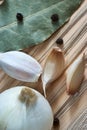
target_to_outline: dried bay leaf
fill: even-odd
[[[66,0],[36,0],[38,1],[34,0],[7,0],[1,5],[0,6],[0,51],[3,52],[10,50],[18,50],[29,47],[30,46],[35,45],[39,43],[41,43],[48,38],[61,26],[67,21],[68,21],[70,17],[79,6],[82,0],[72,0],[74,1]],[[17,21],[16,16],[17,13],[22,13],[23,15],[23,22],[21,23]],[[54,14],[58,14],[59,18],[59,20],[55,23],[52,22],[51,17]]]

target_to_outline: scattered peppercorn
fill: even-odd
[[[53,14],[51,17],[52,22],[56,22],[60,19],[59,18],[58,14]]]
[[[54,117],[53,127],[54,126],[58,126],[59,124],[59,119],[56,117]]]
[[[63,43],[63,39],[62,38],[58,38],[56,41],[57,44],[62,45]]]
[[[20,22],[24,21],[23,20],[23,15],[21,13],[17,13],[16,16],[17,20]]]

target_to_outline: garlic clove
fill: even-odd
[[[0,0],[0,5],[2,5],[4,1],[5,0]]]
[[[85,64],[84,59],[84,54],[82,55],[80,55],[72,64],[67,71],[67,77],[66,81],[67,87],[67,93],[69,94],[73,94],[77,92],[83,79],[84,75]]]
[[[10,76],[18,80],[24,81],[27,82],[34,82],[38,81],[38,79],[42,72],[42,68],[38,62],[32,57],[31,56],[19,51],[8,51],[10,52],[2,53],[0,55],[0,67]]]
[[[64,55],[61,49],[57,47],[55,47],[55,49],[54,47],[48,56],[46,60],[42,75],[43,90],[44,92],[45,98],[46,96],[46,86],[47,84],[52,82],[58,78],[62,73],[64,70],[65,66],[65,62]]]
[[[50,105],[48,101],[37,91],[28,87],[24,86],[18,86],[11,88],[7,90],[6,90],[0,94],[0,126],[0,130],[33,130],[50,130],[52,129],[53,121],[53,113]]]

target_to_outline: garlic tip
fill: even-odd
[[[36,97],[35,92],[34,94],[34,90],[33,92],[30,88],[23,88],[20,93],[19,98],[19,99],[22,103],[26,103],[26,105],[30,105],[28,104],[33,101],[33,99],[37,98]]]

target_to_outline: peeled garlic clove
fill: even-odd
[[[78,91],[79,88],[84,76],[84,70],[85,66],[84,59],[84,55],[80,55],[72,64],[67,71],[67,80],[66,78],[67,82],[66,80],[67,88],[67,93],[69,94],[73,94]]]
[[[54,47],[48,56],[46,60],[42,75],[43,88],[45,96],[46,96],[46,86],[49,82],[50,83],[58,78],[62,73],[64,71],[65,63],[64,55],[61,49],[57,47],[55,47],[55,49]]]
[[[0,67],[10,76],[16,79],[27,82],[34,82],[38,81],[38,79],[41,73],[42,73],[42,69],[40,65],[34,58],[29,55],[26,54],[22,52],[16,51],[8,51],[10,52],[2,53],[0,55]]]
[[[3,4],[4,0],[0,0],[0,5]]]
[[[33,89],[23,86],[19,86],[12,88],[4,91],[4,92],[0,94],[0,130],[33,130],[51,130],[53,123],[53,115],[52,110],[48,102],[40,93]]]

